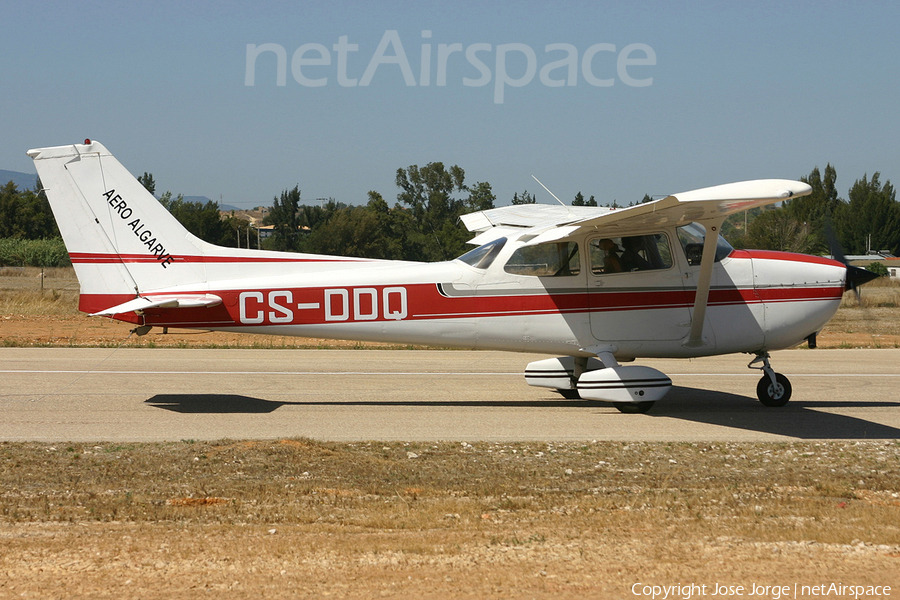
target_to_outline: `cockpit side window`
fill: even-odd
[[[478,247],[458,257],[459,260],[475,268],[482,269],[487,269],[492,263],[504,246],[507,241],[507,237],[501,237]]]
[[[670,268],[673,264],[671,251],[667,236],[662,233],[654,234],[619,237],[596,238],[590,241],[589,248],[592,274],[597,275],[613,273],[657,270]]]
[[[684,226],[677,228],[677,234],[684,251],[689,264],[692,266],[696,266],[700,265],[702,257],[702,251],[706,234],[706,230],[704,226],[695,222]],[[718,262],[729,255],[733,251],[733,247],[720,235],[717,241],[716,253],[714,262]]]
[[[556,242],[522,247],[515,251],[505,265],[504,269],[507,273],[541,277],[551,277],[572,276],[580,273],[580,260],[578,244],[574,242]]]

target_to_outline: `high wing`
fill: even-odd
[[[808,184],[790,180],[766,179],[732,183],[674,194],[658,200],[622,209],[612,209],[605,207],[572,207],[534,204],[503,207],[464,215],[462,221],[470,231],[480,233],[471,242],[483,243],[512,231],[527,229],[537,236],[531,243],[540,243],[574,235],[587,229],[613,228],[617,230],[640,230],[672,225],[680,226],[691,222],[720,221],[735,213],[810,194],[812,190]],[[549,234],[554,229],[565,230]],[[496,230],[497,235],[489,235]]]
[[[529,244],[534,245],[560,240],[592,230],[602,230],[612,236],[628,232],[646,231],[667,226],[679,226],[694,222],[703,223],[706,232],[693,306],[691,329],[685,345],[691,347],[704,346],[703,330],[711,283],[716,247],[722,222],[731,214],[810,194],[812,189],[808,184],[790,180],[767,179],[731,183],[674,194],[658,200],[623,209],[575,207],[544,205],[520,205],[489,210],[462,216],[463,223],[472,231],[480,232],[472,242],[483,243],[527,227],[526,235],[531,236]]]

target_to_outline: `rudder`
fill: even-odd
[[[138,296],[147,291],[206,282],[203,256],[214,247],[193,236],[99,142],[87,140],[82,144],[29,150],[75,269],[81,286],[80,311],[96,312]]]

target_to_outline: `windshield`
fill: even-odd
[[[502,237],[482,245],[458,257],[459,260],[475,268],[483,269],[487,269],[494,260],[507,241],[507,237]]]
[[[706,230],[704,226],[695,222],[684,226],[677,228],[677,235],[690,265],[701,265],[702,250],[706,234]],[[715,258],[715,262],[719,262],[733,251],[733,247],[729,244],[726,239],[719,234],[718,238]]]

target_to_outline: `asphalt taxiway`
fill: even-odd
[[[273,350],[0,348],[0,441],[97,442],[303,437],[339,441],[372,440],[530,441],[615,440],[674,441],[769,441],[797,439],[900,439],[900,350],[796,350],[773,353],[773,366],[790,378],[794,389],[792,402],[781,408],[765,408],[754,398],[759,372],[746,368],[749,356],[737,355],[686,360],[641,360],[672,377],[674,389],[647,414],[622,414],[610,405],[566,400],[551,391],[527,386],[522,375],[526,363],[544,356],[492,352],[385,350]]]

